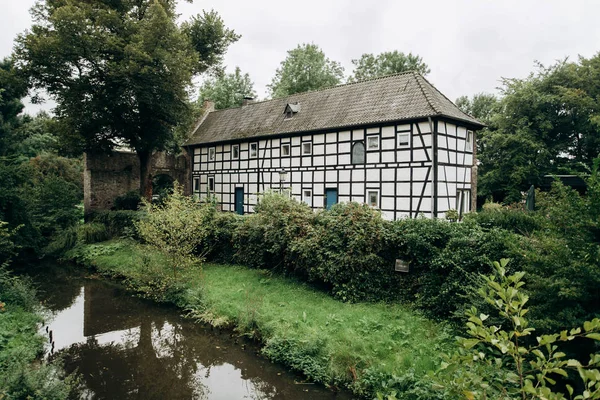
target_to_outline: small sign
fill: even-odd
[[[408,273],[409,271],[409,264],[411,264],[407,261],[399,259],[396,259],[395,266],[395,271],[397,272],[401,272]]]

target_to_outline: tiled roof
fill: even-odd
[[[397,121],[428,117],[442,116],[465,122],[476,127],[483,127],[483,124],[471,116],[463,112],[416,71],[397,74],[333,87],[250,104],[245,106],[210,112],[197,128],[186,145],[191,145],[248,138],[350,127],[390,121]],[[299,103],[301,110],[291,118],[285,118],[284,112],[287,105]]]

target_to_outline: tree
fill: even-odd
[[[0,61],[0,156],[7,156],[11,152],[11,148],[17,141],[14,137],[15,130],[21,125],[19,115],[25,107],[21,100],[27,93],[27,84],[25,80],[20,77],[14,67],[14,62],[10,59],[6,58]]]
[[[495,95],[486,93],[479,93],[474,95],[472,99],[470,99],[466,96],[461,96],[454,102],[462,111],[476,118],[488,126],[492,124],[492,117],[498,113],[499,107],[499,100]]]
[[[225,74],[218,77],[206,80],[200,87],[200,92],[199,103],[201,104],[206,100],[214,101],[216,109],[223,109],[232,107],[241,106],[243,101],[244,97],[255,97],[256,94],[253,88],[253,84],[248,73],[242,75],[240,68],[236,67],[235,72],[231,74]]]
[[[430,71],[428,65],[424,62],[420,56],[409,53],[407,54],[397,51],[391,52],[383,52],[376,56],[372,54],[364,54],[358,59],[353,59],[352,63],[355,67],[352,75],[349,80],[352,81],[359,81],[407,71],[415,71],[423,75],[427,75]]]
[[[269,87],[272,97],[276,98],[309,91],[321,89],[326,87],[338,85],[342,82],[344,70],[340,63],[327,58],[322,50],[316,44],[302,44],[289,51],[286,59],[282,61]]]
[[[228,46],[240,37],[226,27],[215,12],[204,13],[181,25],[176,25],[175,0],[69,1],[47,0],[36,3],[32,10],[34,24],[31,29],[18,37],[15,54],[19,66],[28,77],[33,87],[46,89],[57,102],[55,113],[63,128],[68,129],[66,136],[82,138],[84,150],[92,152],[107,151],[124,144],[135,150],[140,161],[140,192],[151,198],[151,178],[149,169],[152,152],[170,147],[175,137],[174,133],[178,125],[191,110],[187,91],[193,76],[218,66]]]
[[[479,173],[478,192],[483,197],[491,196],[497,201],[511,202],[521,200],[521,191],[525,191],[532,185],[538,185],[546,174],[575,174],[589,171],[600,150],[600,54],[588,59],[581,57],[577,62],[560,61],[548,67],[538,64],[537,71],[524,79],[503,79],[502,98],[496,103],[492,98],[481,95],[468,103],[461,98],[457,102],[468,111],[475,114],[488,124],[488,129],[481,132],[478,142]]]

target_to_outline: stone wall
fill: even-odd
[[[114,199],[130,191],[139,191],[140,185],[139,175],[140,171],[139,159],[135,153],[121,151],[108,154],[84,154],[84,208],[86,213],[93,210],[106,210],[112,207]],[[191,169],[187,168],[189,161],[187,154],[176,156],[170,155],[163,152],[154,153],[152,158],[151,175],[166,174],[184,186],[184,193],[191,194]]]

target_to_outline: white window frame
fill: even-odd
[[[194,177],[193,182],[193,191],[195,192],[199,192],[200,188],[200,178],[198,177]]]
[[[313,197],[313,193],[312,189],[302,189],[302,201],[312,207]]]
[[[302,142],[302,155],[312,155],[312,142]],[[309,146],[308,149],[309,149],[307,153],[306,148],[305,146]]]
[[[410,132],[401,132],[397,134],[397,147],[400,148],[409,148],[410,146],[411,140],[411,136]],[[402,144],[400,141],[400,137],[402,136],[406,136],[408,139],[407,143],[406,144]]]
[[[216,157],[216,148],[214,147],[210,147],[208,150],[208,161],[210,162],[215,161]]]
[[[290,156],[291,152],[291,145],[288,143],[281,145],[281,156],[284,157]],[[287,148],[287,154],[284,154],[284,150],[283,152],[284,147]]]
[[[254,142],[249,144],[249,158],[258,158],[259,147],[258,146],[258,142]],[[256,147],[253,155],[253,148],[252,150],[253,145]]]
[[[234,144],[233,146],[232,144],[232,149],[231,154],[232,160],[239,160],[240,156],[240,148],[239,144]],[[237,149],[237,156],[235,156],[235,152],[234,149]]]
[[[366,191],[366,204],[374,208],[380,208],[380,190],[378,189],[371,189],[367,188]],[[376,193],[377,198],[376,205],[372,205],[370,201],[370,194],[372,193]]]
[[[465,137],[466,142],[465,149],[467,151],[473,151],[473,140],[474,134],[473,136],[473,131],[469,130],[467,130],[466,135],[466,139]]]
[[[215,183],[215,177],[213,176],[208,176],[207,183],[207,193],[208,195],[212,195],[214,193]],[[212,190],[211,187],[211,180],[212,182]]]
[[[380,143],[379,136],[375,135],[371,135],[373,136],[367,136],[367,146],[366,150],[369,151],[379,150],[380,148]],[[371,142],[373,141],[373,139],[376,144],[374,147],[371,147]]]

